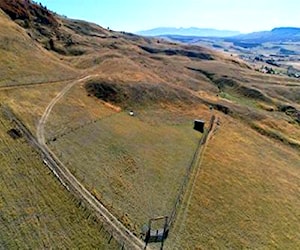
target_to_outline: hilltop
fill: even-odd
[[[44,137],[45,144],[87,190],[131,231],[139,237],[150,218],[170,214],[187,171],[193,162],[202,135],[192,129],[193,119],[203,119],[206,123],[206,131],[212,114],[216,116],[216,122],[208,142],[201,154],[201,161],[193,168],[187,190],[178,209],[178,214],[165,245],[165,249],[223,248],[294,248],[299,245],[299,205],[300,95],[300,82],[298,78],[256,70],[262,61],[249,63],[233,53],[227,53],[195,44],[184,44],[157,38],[143,37],[130,33],[113,31],[85,21],[69,19],[53,12],[46,7],[32,1],[0,0],[0,105],[9,107],[29,129],[33,135]],[[1,112],[0,121],[1,170],[6,173],[3,181],[5,187],[0,203],[5,205],[1,223],[6,230],[0,230],[0,238],[8,246],[23,248],[59,247],[66,248],[79,246],[83,248],[122,248],[112,238],[116,236],[104,227],[86,203],[77,200],[76,195],[64,188],[43,162],[43,157],[26,142],[25,138],[13,139],[7,132],[16,127]],[[27,235],[33,236],[24,241]]]

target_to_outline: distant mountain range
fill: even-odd
[[[253,33],[245,34],[227,38],[224,40],[231,41],[237,41],[251,43],[255,43],[276,42],[295,42],[300,41],[300,28],[290,27],[278,27],[280,28],[275,28],[270,31],[255,32]]]
[[[212,37],[223,38],[227,41],[246,43],[252,43],[254,44],[259,43],[259,44],[267,42],[295,42],[300,41],[300,28],[292,27],[281,27],[275,28],[270,31],[255,32],[247,34],[242,34],[237,31],[219,30],[213,29],[209,29],[190,27],[192,28],[156,28],[149,30],[137,32],[137,34],[144,36],[155,36],[168,37],[177,40],[185,40],[185,36],[189,40],[199,37]]]
[[[156,28],[149,30],[147,30],[136,32],[138,35],[147,36],[156,36],[173,35],[188,36],[209,37],[230,37],[235,36],[241,34],[241,33],[237,31],[221,30],[205,28],[195,28],[197,27],[183,28],[163,27],[158,27],[160,28]]]

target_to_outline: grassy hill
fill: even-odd
[[[238,249],[242,248],[259,249],[291,249],[296,248],[300,240],[299,229],[299,169],[300,165],[299,150],[292,150],[288,147],[275,142],[257,133],[244,124],[228,117],[222,117],[220,127],[212,137],[207,149],[188,204],[186,203],[185,210],[178,220],[174,229],[178,233],[171,235],[169,249],[210,249],[225,248]]]
[[[86,81],[78,81],[54,106],[46,122],[45,132],[46,142],[79,180],[129,228],[138,235],[151,216],[169,215],[186,171],[190,164],[198,142],[201,136],[192,129],[193,119],[203,119],[208,122],[213,111],[219,121],[218,129],[209,142],[194,184],[189,187],[179,214],[165,246],[170,249],[199,248],[294,248],[299,245],[299,203],[300,97],[300,81],[295,78],[261,73],[234,55],[224,54],[198,46],[178,44],[158,39],[150,39],[122,32],[115,32],[87,22],[67,19],[53,13],[38,5],[23,7],[21,1],[14,1],[15,5],[3,5],[6,1],[1,1],[1,7],[8,15],[0,12],[1,60],[0,99],[2,104],[9,105],[34,134],[40,118],[51,101],[70,83],[87,76]],[[49,231],[49,245],[55,247],[57,236],[67,234],[62,244],[67,248],[86,241],[86,237],[100,228],[85,218],[85,212],[76,206],[67,191],[60,187],[41,165],[41,159],[22,141],[15,141],[6,136],[9,124],[1,126],[3,148],[13,148],[12,159],[18,159],[18,154],[23,155],[28,161],[20,161],[17,170],[31,173],[27,162],[31,160],[39,172],[26,182],[18,181],[18,171],[4,179],[7,183],[19,183],[18,197],[27,197],[28,202],[45,202],[44,209],[50,209],[54,216],[62,213],[72,218],[62,218]],[[12,234],[2,237],[12,242],[22,242],[22,226],[16,226],[17,239],[11,240]],[[7,189],[5,200],[12,199],[6,209],[15,207],[13,193]],[[91,248],[98,242],[105,242],[105,234],[92,238]],[[1,167],[5,173],[15,165],[5,158],[9,162]],[[32,223],[24,225],[35,232],[41,225]],[[61,206],[56,213],[49,204],[53,201]],[[2,224],[9,228],[14,228],[15,224],[9,219]],[[36,176],[50,177],[49,182],[42,182]],[[16,6],[18,16],[11,14],[11,6]],[[37,237],[32,239],[32,247],[38,246]],[[78,214],[76,224],[72,223],[73,213]],[[25,211],[16,211],[17,216],[21,216]],[[84,230],[86,234],[80,233],[77,239],[76,233]],[[54,197],[46,194],[50,193],[60,194]],[[62,232],[55,237],[55,231]],[[131,109],[135,115],[129,116]]]
[[[73,78],[76,76],[76,72],[66,65],[60,62],[59,58],[54,56],[44,49],[31,38],[25,30],[15,23],[10,20],[0,8],[0,73],[1,75],[0,86],[7,86],[34,83],[50,82],[68,78]]]
[[[113,241],[109,244],[110,235],[105,232],[85,207],[80,205],[76,199],[62,187],[49,170],[44,165],[39,155],[27,143],[24,138],[16,139],[12,139],[7,132],[15,126],[0,114],[0,150],[1,170],[0,185],[1,189],[0,202],[1,215],[0,218],[0,244],[2,249],[31,249],[54,248],[82,248],[115,249],[119,246]]]

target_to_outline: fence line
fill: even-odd
[[[101,226],[100,232],[103,228],[108,237],[108,244],[111,244],[113,239],[119,246],[118,249],[133,249],[131,244],[122,237],[116,232],[115,233],[111,226],[107,221],[103,219],[103,216],[89,206],[90,205],[80,193],[75,189],[70,186],[66,185],[66,183],[70,184],[67,180],[63,180],[60,177],[59,181],[63,184],[69,188],[67,189],[79,203],[79,207],[86,209],[91,217],[91,220],[93,220]],[[25,138],[30,145],[40,154],[42,159],[47,159],[51,163],[59,164],[51,158],[46,154],[45,154],[44,150],[39,144],[36,139],[26,126],[25,126],[13,111],[7,105],[0,104],[0,112],[2,112],[6,119],[7,119],[14,123],[22,133]],[[52,171],[53,168],[48,164],[45,165]]]
[[[198,144],[194,154],[191,162],[186,171],[186,172],[185,176],[181,185],[171,213],[169,218],[168,225],[168,231],[176,219],[176,217],[177,213],[183,198],[184,194],[186,191],[187,185],[189,181],[192,170],[196,167],[198,167],[195,165],[199,162],[198,160],[201,150],[202,145],[206,143],[209,134],[212,130],[215,119],[215,115],[212,115],[211,119],[210,120],[209,128],[205,131]]]

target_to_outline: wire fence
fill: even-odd
[[[93,208],[92,209],[90,205],[87,201],[78,190],[74,189],[65,179],[63,181],[60,176],[59,180],[62,184],[67,183],[68,191],[72,193],[76,204],[80,209],[83,209],[90,221],[92,221],[100,226],[100,232],[103,228],[105,231],[107,243],[116,247],[115,249],[136,249],[132,247],[131,241],[127,239],[120,235],[118,231],[114,230],[114,227],[105,220],[103,220],[103,215]],[[0,103],[0,110],[5,118],[9,120],[15,124],[30,145],[41,155],[41,159],[46,160],[47,166],[52,171],[54,167],[58,163],[47,154],[37,141],[33,134],[29,130],[9,107]],[[59,172],[58,169],[55,168],[55,172]],[[130,237],[130,235],[127,236]]]
[[[202,145],[206,143],[209,133],[212,131],[214,122],[215,122],[215,115],[212,115],[208,129],[205,131],[198,144],[190,164],[187,168],[185,176],[181,185],[179,191],[169,218],[168,225],[168,229],[170,229],[176,218],[177,213],[185,193],[188,183],[189,182],[192,170],[194,169],[199,161],[199,156],[201,151]]]
[[[197,167],[197,163],[198,163],[200,159],[200,155],[202,147],[206,142],[209,134],[211,133],[215,120],[215,115],[212,115],[210,121],[208,129],[206,129],[203,135],[199,141],[190,163],[186,170],[186,173],[181,185],[173,207],[169,217],[167,228],[168,232],[172,226],[176,218],[179,209],[188,186],[189,181],[191,177],[192,170]],[[15,122],[22,131],[25,136],[29,142],[33,146],[41,153],[41,151],[35,140],[32,140],[34,137],[26,127],[24,130],[24,124],[19,125],[20,121],[13,112],[8,106],[1,105],[1,110],[8,119]],[[95,221],[104,227],[109,235],[108,243],[111,243],[112,239],[116,236],[107,224],[99,218],[99,215],[92,213]],[[119,242],[121,249],[128,249],[126,242]],[[83,198],[76,195],[75,196],[79,201],[80,204],[84,204],[85,202]]]

